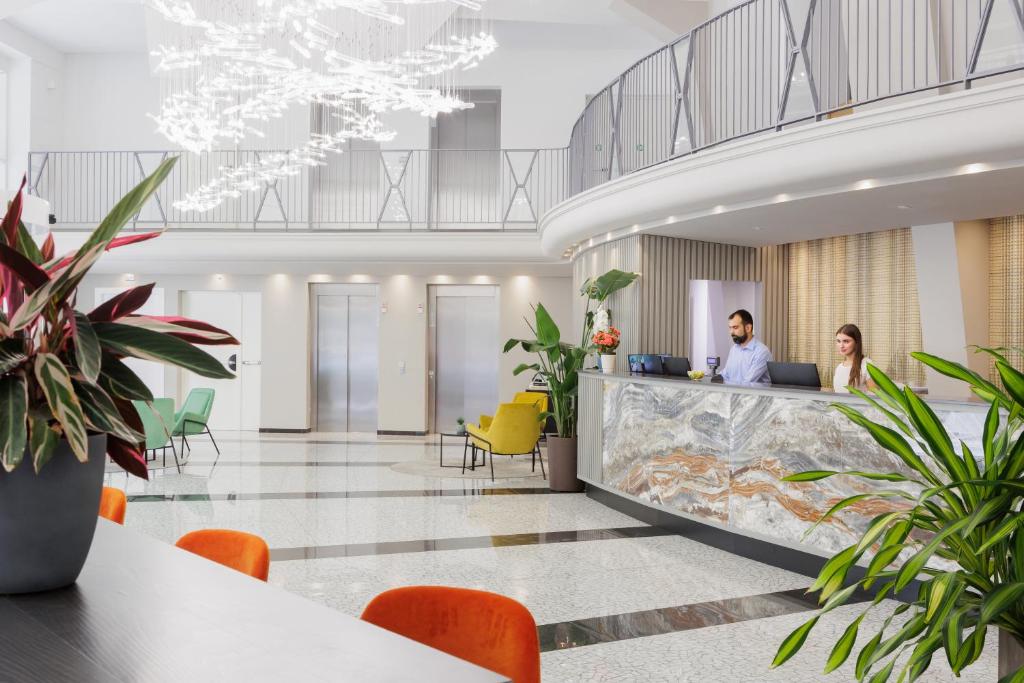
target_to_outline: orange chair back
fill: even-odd
[[[269,548],[263,539],[255,535],[238,531],[219,529],[210,529],[191,532],[181,537],[176,543],[178,547],[266,582],[269,572]]]
[[[513,599],[493,593],[468,589],[437,586],[417,586],[393,589],[376,596],[365,608],[362,619],[505,676],[515,683],[540,683],[540,653],[536,623],[527,608]]]
[[[103,487],[101,497],[99,511],[99,516],[119,524],[123,525],[126,511],[126,497],[124,492],[120,489],[109,487]]]

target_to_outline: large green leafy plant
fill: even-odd
[[[535,321],[526,321],[534,335],[533,339],[509,339],[503,348],[506,353],[518,346],[529,353],[537,354],[538,362],[521,364],[515,368],[514,375],[530,370],[539,373],[547,382],[551,396],[551,410],[559,437],[567,438],[576,437],[578,381],[578,371],[582,369],[588,355],[594,351],[592,340],[594,312],[590,309],[593,302],[603,303],[614,293],[632,284],[639,275],[614,269],[596,278],[586,280],[581,287],[580,293],[587,299],[580,345],[576,346],[562,341],[560,330],[544,306],[539,303],[533,307]]]
[[[129,357],[169,363],[213,379],[234,377],[215,358],[192,344],[237,344],[231,334],[205,323],[180,317],[144,316],[135,313],[151,296],[153,284],[131,288],[86,314],[75,310],[77,290],[84,276],[106,250],[151,239],[161,233],[153,232],[117,237],[118,232],[144,205],[171,170],[176,159],[164,161],[155,172],[124,196],[76,252],[55,258],[52,235],[39,247],[21,222],[22,192],[13,199],[0,226],[0,461],[7,472],[13,471],[28,454],[36,473],[50,460],[62,438],[81,462],[88,460],[88,434],[107,434],[107,454],[128,472],[146,479],[143,426],[131,400],[152,401],[151,391],[122,360]]]
[[[931,408],[908,388],[902,389],[873,365],[867,368],[876,386],[873,397],[854,391],[884,417],[884,423],[877,423],[849,404],[833,406],[869,432],[875,441],[903,461],[906,473],[811,471],[786,477],[785,481],[806,482],[833,476],[853,476],[881,482],[900,482],[899,486],[851,496],[835,504],[818,523],[859,501],[886,500],[899,502],[872,520],[858,542],[836,554],[824,566],[809,591],[820,593],[821,611],[785,638],[772,665],[781,665],[800,649],[822,615],[848,602],[861,590],[874,590],[874,598],[844,632],[829,655],[824,672],[833,671],[851,657],[863,619],[884,600],[920,581],[915,600],[890,607],[881,627],[860,649],[855,668],[857,679],[881,683],[898,671],[897,681],[914,681],[928,668],[936,651],[943,650],[952,670],[958,673],[978,659],[985,645],[986,627],[995,626],[1024,643],[1024,431],[1024,375],[1015,369],[1001,350],[981,349],[994,357],[1002,387],[961,365],[920,352],[911,355],[942,374],[967,382],[974,393],[989,404],[982,435],[982,453],[975,453],[962,441],[956,444]],[[868,566],[862,579],[846,581],[852,567],[859,562]],[[1024,683],[1023,668],[1001,680]]]

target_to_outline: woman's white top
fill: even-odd
[[[847,388],[850,383],[850,373],[851,367],[841,363],[836,367],[833,379],[833,390],[837,392],[848,392]],[[873,362],[868,358],[863,358],[861,366],[861,372],[857,388],[862,389],[866,387],[869,376],[867,370],[867,364]]]

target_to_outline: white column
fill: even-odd
[[[952,222],[912,227],[923,343],[923,351],[967,365],[967,346],[958,261],[955,226]],[[943,376],[929,369],[925,372],[930,395],[941,397],[967,397],[969,393],[964,383]]]

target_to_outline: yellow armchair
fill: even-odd
[[[518,392],[514,395],[513,402],[535,405],[540,413],[548,411],[548,397],[545,393],[525,391],[526,392]],[[479,425],[484,430],[488,429],[494,418],[490,415],[481,414]]]
[[[527,403],[536,405],[540,412],[548,412],[548,394],[539,392],[523,391],[525,392],[517,392],[514,396],[513,401],[517,403]]]
[[[473,452],[474,463],[476,450],[481,450],[491,455],[491,466],[492,482],[494,477],[493,455],[504,455],[531,454],[531,463],[535,470],[536,459],[540,459],[542,475],[546,479],[543,461],[539,446],[542,424],[539,407],[532,403],[520,403],[514,402],[500,404],[493,419],[485,421],[486,416],[481,416],[481,425],[467,424],[466,427]],[[465,456],[464,455],[463,472],[465,468]]]

